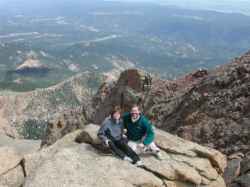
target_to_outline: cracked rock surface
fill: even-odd
[[[213,149],[206,148],[194,143],[182,139],[157,129],[156,142],[162,150],[163,160],[158,160],[153,155],[140,155],[144,163],[144,167],[136,167],[128,162],[119,159],[111,155],[104,154],[96,148],[100,143],[96,135],[99,128],[97,125],[89,124],[82,130],[78,130],[68,134],[50,146],[38,152],[26,155],[25,160],[25,167],[27,175],[24,187],[57,186],[96,186],[137,187],[141,186],[150,187],[194,187],[198,186],[203,187],[226,187],[222,176],[221,176],[226,166],[226,159],[224,155]]]
[[[22,168],[23,167],[19,164],[21,163],[23,158],[22,157],[14,148],[8,147],[0,147],[0,186],[4,186],[13,187],[21,186],[24,182],[24,174]]]
[[[22,186],[25,180],[26,175],[24,158],[26,154],[30,154],[38,150],[40,146],[41,141],[25,140],[19,140],[11,138],[2,134],[0,134],[0,187],[18,187]]]

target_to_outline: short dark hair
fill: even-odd
[[[115,106],[111,109],[110,114],[112,118],[113,116],[113,114],[117,112],[121,113],[121,109],[120,106]]]

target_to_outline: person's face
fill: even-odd
[[[118,120],[120,119],[120,112],[115,112],[113,115],[113,119]]]
[[[130,111],[132,119],[137,119],[139,117],[140,113],[139,108],[138,107],[134,107],[131,109],[131,113]]]

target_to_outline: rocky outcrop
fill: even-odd
[[[165,122],[160,126],[166,130],[177,134],[180,136],[202,144],[211,146],[222,151],[227,154],[230,154],[241,151],[245,154],[250,151],[249,145],[250,141],[250,130],[249,125],[250,119],[248,114],[250,105],[249,101],[250,91],[250,54],[247,54],[227,65],[223,66],[215,71],[210,72],[210,74],[181,97],[178,107],[173,110],[173,112],[164,117]]]
[[[47,146],[52,144],[56,142],[56,141],[60,139],[67,134],[76,130],[84,128],[86,123],[86,119],[84,115],[82,110],[77,111],[75,110],[73,111],[71,110],[64,113],[56,119],[49,121],[47,126],[46,131],[43,137],[42,136],[42,141],[41,146]]]
[[[156,142],[161,149],[163,156],[163,160],[159,160],[151,155],[141,155],[143,161],[145,166],[141,168],[136,167],[127,161],[123,161],[111,155],[104,154],[99,148],[100,141],[97,137],[97,132],[100,126],[89,124],[82,130],[78,130],[68,134],[63,137],[50,146],[36,153],[30,154],[25,157],[27,176],[24,187],[35,186],[69,186],[132,186],[157,186],[161,187],[167,186],[194,187],[199,185],[202,187],[226,187],[221,175],[226,167],[226,157],[219,152],[215,150],[203,147],[197,144],[190,142],[169,134],[157,129]]]
[[[28,59],[24,61],[21,65],[18,66],[14,72],[17,73],[21,74],[34,73],[32,74],[37,73],[41,73],[43,74],[48,72],[49,71],[49,67],[41,63],[38,59],[34,58],[28,58]]]
[[[140,102],[141,101],[143,97],[144,81],[146,79],[146,75],[145,72],[138,70],[134,69],[130,69],[125,71],[121,73],[119,80],[114,84],[115,83],[111,84],[106,83],[101,86],[98,92],[94,98],[93,99],[93,107],[95,107],[95,109],[94,113],[92,117],[92,121],[95,123],[100,124],[104,118],[108,115],[113,105],[120,105],[125,111],[130,109],[131,104]]]

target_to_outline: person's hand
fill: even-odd
[[[137,145],[140,147],[138,148],[142,149],[146,146],[142,143],[141,143]]]
[[[110,140],[106,139],[105,142],[105,144],[108,148]]]

